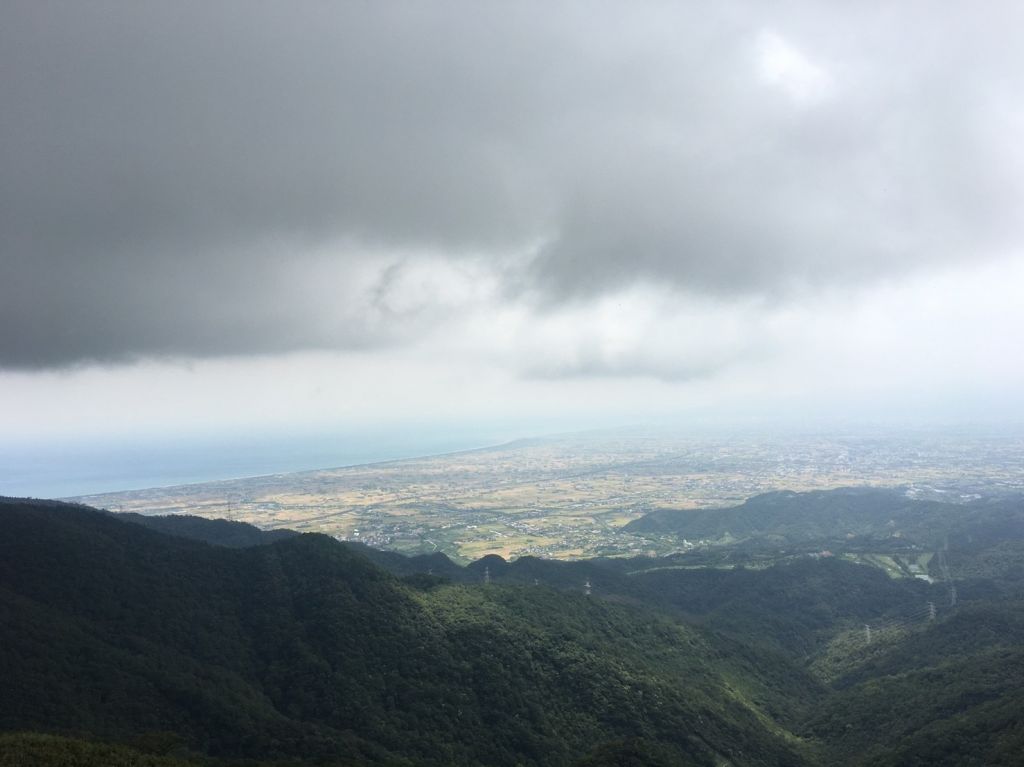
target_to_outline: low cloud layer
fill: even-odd
[[[698,293],[723,307],[771,301],[1019,252],[1024,155],[1020,148],[1024,57],[1015,38],[1024,21],[1018,4],[997,4],[980,13],[953,4],[679,3],[610,4],[120,2],[46,3],[5,2],[0,19],[0,369],[37,369],[155,357],[210,357],[413,344],[482,309],[528,313],[541,329],[578,310],[585,316],[620,292],[651,285],[683,302]],[[644,354],[595,346],[574,330],[579,346],[560,353],[537,351],[523,371],[529,376],[642,375],[684,379],[720,369],[757,346],[738,342],[716,352],[667,332]]]

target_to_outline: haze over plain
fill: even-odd
[[[420,6],[349,3],[8,3],[0,13],[0,418],[7,447],[61,441],[121,442],[396,427],[478,429],[489,437],[658,420],[801,425],[826,421],[1019,422],[1024,387],[1022,203],[1020,7],[1000,2],[977,13],[956,4],[800,3],[491,4],[443,2]]]

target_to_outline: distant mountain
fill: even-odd
[[[1024,532],[1024,502],[1018,499],[994,501],[982,500],[964,504],[916,500],[900,490],[872,488],[842,488],[833,490],[797,493],[788,491],[773,492],[754,496],[739,506],[690,510],[655,510],[626,525],[623,531],[642,534],[667,534],[694,541],[755,541],[788,545],[835,541],[875,542],[901,540],[927,547],[941,546],[949,535],[963,535],[968,526],[975,526],[986,520],[999,521],[1005,526],[1016,526]]]

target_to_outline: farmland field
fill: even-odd
[[[156,514],[183,513],[245,521],[267,529],[282,528],[321,533],[404,552],[443,552],[463,563],[493,552],[509,559],[529,554],[566,559],[603,555],[664,554],[676,549],[678,543],[619,532],[621,526],[655,508],[692,508],[733,504],[770,489],[809,490],[853,485],[906,486],[916,495],[950,499],[970,497],[974,492],[1003,493],[1024,489],[1024,447],[1018,438],[989,436],[973,438],[854,436],[763,438],[759,436],[716,438],[626,431],[535,439],[464,452],[381,463],[83,497],[75,500],[114,510]]]

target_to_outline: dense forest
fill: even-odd
[[[960,602],[948,605],[948,582],[891,577],[882,570],[833,557],[789,559],[765,568],[684,566],[684,557],[563,562],[487,557],[463,569],[441,555],[408,558],[317,535],[267,534],[245,525],[192,518],[134,517],[52,502],[4,499],[0,509],[0,765],[360,764],[369,765],[614,765],[1017,764],[1024,749],[1024,654],[1024,604],[1020,602],[1021,563],[1013,507],[984,515],[945,549],[942,565],[958,579]]]
[[[729,540],[733,545],[746,542],[753,546],[820,546],[838,542],[844,547],[881,544],[897,548],[944,546],[949,540],[979,536],[999,539],[1024,537],[1024,517],[1021,499],[1016,497],[975,499],[961,503],[948,500],[918,499],[897,488],[853,487],[800,493],[783,491],[760,494],[735,507],[688,510],[657,509],[626,525],[624,529],[630,532],[664,534],[690,539]]]

